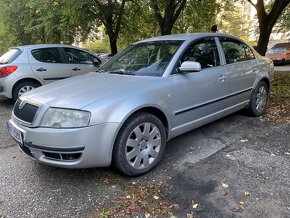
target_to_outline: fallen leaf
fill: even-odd
[[[227,158],[228,157],[232,156],[230,154],[226,154]]]
[[[244,196],[249,196],[250,194],[250,192],[249,191],[245,191],[244,194]]]
[[[129,199],[132,197],[129,195],[127,195],[126,198]]]
[[[187,218],[193,218],[193,214],[191,213],[189,214],[188,212],[186,215]]]
[[[290,152],[286,152],[283,154],[287,155],[290,155]]]
[[[244,205],[245,203],[242,201],[239,202],[240,205]]]
[[[150,213],[145,213],[145,218],[149,218],[151,215]]]
[[[242,139],[239,141],[243,143],[248,141],[248,139]]]
[[[273,153],[271,153],[271,156],[277,156]]]
[[[159,196],[153,196],[154,199],[157,200],[159,199]]]
[[[229,185],[225,183],[221,183],[222,187],[224,188],[228,188],[229,186]]]
[[[200,205],[198,204],[193,204],[192,207],[194,209],[195,209]]]

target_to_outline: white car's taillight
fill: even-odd
[[[2,78],[8,76],[17,70],[18,66],[6,66],[1,68],[0,69],[0,78]]]

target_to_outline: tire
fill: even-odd
[[[22,82],[15,87],[12,94],[13,101],[15,102],[18,98],[19,97],[23,94],[31,90],[40,86],[41,86],[40,84],[36,82],[26,81],[24,82]]]
[[[266,111],[268,103],[269,92],[269,88],[267,84],[263,81],[261,81],[257,86],[253,92],[250,100],[250,104],[248,109],[249,115],[257,117],[263,115]]]
[[[281,66],[283,66],[287,63],[286,62],[284,58],[281,62]]]
[[[148,172],[154,168],[158,163],[162,157],[165,149],[166,141],[166,133],[165,128],[162,122],[155,116],[149,113],[140,112],[133,115],[125,122],[120,131],[115,142],[113,153],[113,162],[117,169],[123,173],[129,176],[138,176]]]

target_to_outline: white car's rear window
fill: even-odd
[[[10,49],[4,54],[0,57],[0,64],[8,64],[12,62],[21,54],[21,50],[20,50],[16,48],[12,48]]]

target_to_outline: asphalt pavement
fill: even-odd
[[[288,65],[280,66],[276,66],[274,67],[276,72],[290,72],[290,64],[286,64]]]
[[[116,199],[124,194],[124,184],[134,184],[142,186],[149,183],[154,185],[162,181],[165,185],[160,191],[158,199],[153,192],[151,197],[171,203],[175,207],[171,210],[175,217],[278,217],[285,218],[290,216],[290,125],[286,123],[273,123],[261,118],[249,117],[242,113],[236,113],[171,140],[167,146],[164,158],[157,168],[145,175],[135,178],[128,178],[121,175],[112,168],[73,170],[63,169],[39,164],[22,153],[18,147],[5,130],[5,123],[10,117],[12,105],[10,101],[0,100],[0,217],[6,217],[96,217],[96,212],[101,209],[116,207]],[[149,217],[143,210],[137,215],[127,214],[127,217]]]

